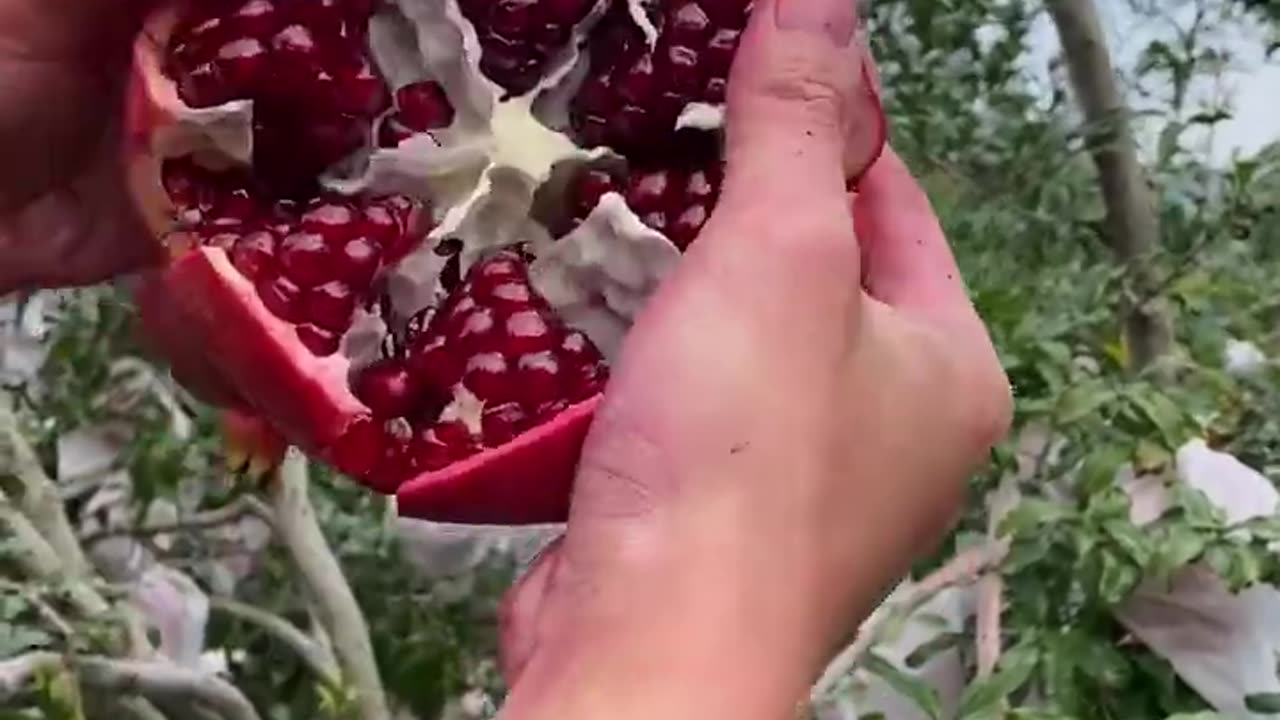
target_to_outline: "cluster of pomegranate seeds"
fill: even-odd
[[[166,59],[166,73],[176,81],[180,99],[195,108],[216,106],[236,99],[254,100],[255,163],[266,180],[282,192],[303,196],[312,190],[314,177],[367,144],[372,120],[390,106],[390,93],[367,51],[366,34],[377,0],[219,0],[192,4],[195,12],[174,32]]]
[[[570,44],[574,27],[584,20],[595,4],[595,0],[458,0],[462,13],[476,28],[482,51],[480,67],[483,74],[513,95],[525,95],[537,85],[548,61],[556,53]]]
[[[709,218],[719,196],[722,174],[719,163],[701,168],[686,168],[678,166],[640,170],[621,177],[602,169],[588,169],[577,177],[572,187],[570,200],[574,223],[579,223],[587,217],[606,193],[615,192],[624,196],[628,205],[647,226],[662,233],[683,251],[693,242]]]
[[[583,333],[569,329],[530,285],[527,265],[519,254],[505,250],[475,265],[443,305],[412,321],[400,348],[359,372],[352,384],[355,394],[370,410],[373,417],[357,422],[335,448],[335,460],[346,472],[375,475],[391,486],[419,472],[435,470],[507,442],[568,408],[597,394],[603,387],[608,373],[601,354]]]
[[[350,328],[356,306],[372,292],[378,271],[411,251],[423,236],[418,225],[422,215],[416,203],[402,196],[371,198],[319,197],[302,204],[290,200],[262,201],[247,173],[236,171],[213,172],[199,167],[187,159],[166,160],[163,170],[163,184],[177,208],[181,231],[195,236],[202,245],[225,249],[234,267],[252,283],[269,312],[295,327],[299,340],[318,357],[336,354],[342,337]]]
[[[673,137],[663,154],[635,160],[626,172],[596,167],[584,167],[570,183],[568,197],[569,225],[560,229],[567,233],[588,217],[606,193],[618,193],[647,226],[662,233],[683,251],[693,242],[707,221],[719,198],[723,181],[723,163],[718,142],[713,133],[694,130],[682,130]]]
[[[613,4],[589,42],[590,71],[584,84],[572,102],[570,120],[579,142],[589,147],[606,145],[627,154],[663,145],[675,130],[678,118],[688,104],[696,102],[722,103],[730,67],[751,10],[752,0],[651,0],[647,11],[659,35],[653,47],[630,15],[627,1],[621,0]]]
[[[412,136],[448,127],[453,123],[456,113],[443,88],[438,82],[424,81],[403,86],[396,91],[394,97],[395,110],[384,118],[380,126],[378,135],[379,145],[385,148],[394,148]]]

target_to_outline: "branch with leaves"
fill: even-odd
[[[216,675],[189,670],[168,662],[124,660],[95,656],[65,656],[49,652],[34,652],[0,662],[0,701],[8,701],[25,689],[41,674],[69,671],[74,673],[82,685],[93,690],[139,696],[163,704],[175,702],[206,708],[225,720],[260,720],[258,713],[239,690]]]
[[[863,625],[854,641],[831,662],[811,691],[810,702],[816,707],[828,701],[845,679],[863,665],[883,638],[892,618],[909,616],[924,606],[942,592],[950,588],[971,585],[992,569],[998,567],[1009,551],[1008,541],[996,541],[974,547],[960,553],[942,567],[910,586],[902,600],[881,605]]]

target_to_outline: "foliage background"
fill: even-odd
[[[1055,56],[1047,91],[1028,74],[1029,40],[1046,11],[1031,0],[876,0],[870,15],[897,147],[929,190],[1016,387],[1016,434],[975,482],[970,511],[948,545],[916,574],[924,578],[1000,536],[1008,543],[992,563],[946,584],[972,586],[1000,611],[966,616],[962,627],[933,635],[902,662],[889,661],[865,640],[850,664],[909,699],[927,717],[1072,719],[1210,717],[1208,704],[1115,618],[1143,581],[1172,578],[1192,563],[1209,567],[1235,590],[1274,580],[1278,566],[1266,543],[1280,537],[1268,520],[1254,521],[1248,537],[1232,532],[1203,496],[1178,488],[1173,507],[1149,527],[1134,526],[1117,472],[1169,479],[1177,448],[1203,437],[1275,481],[1280,474],[1280,369],[1273,360],[1244,373],[1225,371],[1224,347],[1247,340],[1271,358],[1280,357],[1280,143],[1226,163],[1211,163],[1207,141],[1231,109],[1230,98],[1213,91],[1245,42],[1276,50],[1280,11],[1266,0],[1129,1],[1154,38],[1121,77],[1146,144],[1141,155],[1160,221],[1160,247],[1141,262],[1154,282],[1139,283],[1109,249],[1102,197],[1088,151],[1096,140]],[[126,591],[121,584],[153,561],[184,571],[216,599],[196,654],[218,665],[264,718],[380,717],[354,699],[350,665],[373,657],[392,713],[401,718],[490,715],[502,698],[493,660],[496,601],[518,564],[545,536],[538,533],[481,545],[406,532],[381,503],[314,469],[306,496],[327,544],[306,546],[262,534],[281,516],[284,498],[262,498],[252,483],[227,469],[213,414],[188,400],[143,354],[133,334],[131,310],[119,292],[100,290],[42,295],[11,304],[0,356],[19,431],[65,508],[96,571],[33,576],[13,524],[0,542],[0,663],[44,649],[86,655],[119,654],[116,615],[72,621],[84,585],[109,600]],[[0,708],[0,718],[67,717],[117,707],[55,667]],[[322,599],[309,590],[306,561],[317,553],[336,559],[367,626],[371,656],[346,646]],[[1156,365],[1134,369],[1121,313],[1151,300],[1171,316],[1175,341]],[[911,671],[947,650],[961,657],[967,689],[960,709],[945,710],[938,694]],[[324,682],[297,651],[243,607],[260,610],[300,628],[339,679]],[[0,463],[5,513],[29,490],[15,464]],[[843,680],[815,707],[818,714],[857,714],[832,698],[853,691]],[[1280,705],[1266,695],[1248,698],[1259,714]],[[15,460],[23,448],[1,443],[0,459]]]

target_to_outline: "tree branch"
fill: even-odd
[[[1049,0],[1047,4],[1061,42],[1070,77],[1091,138],[1090,149],[1097,170],[1107,216],[1109,244],[1133,281],[1139,299],[1146,296],[1155,284],[1148,262],[1161,243],[1158,214],[1138,157],[1128,108],[1122,98],[1099,15],[1093,0]],[[1165,354],[1172,344],[1172,332],[1167,312],[1158,301],[1135,302],[1127,309],[1126,332],[1132,367],[1143,369]]]
[[[17,481],[16,487],[6,488],[14,503],[39,531],[41,535],[61,560],[62,572],[73,577],[87,577],[91,570],[67,515],[56,485],[45,472],[37,456],[19,429],[16,415],[7,402],[0,402],[0,478],[11,477]]]
[[[392,720],[372,646],[367,623],[341,568],[321,529],[308,495],[309,475],[307,460],[297,449],[291,447],[270,486],[270,503],[273,508],[278,537],[288,550],[305,587],[334,644],[334,651],[346,679],[353,685],[362,720]]]
[[[210,608],[254,626],[285,646],[297,655],[320,681],[331,686],[338,686],[341,682],[340,674],[336,666],[317,643],[312,640],[306,633],[284,618],[256,607],[225,598],[210,597]]]
[[[68,579],[61,557],[28,516],[18,510],[4,493],[0,490],[0,525],[6,526],[17,541],[18,548],[17,561],[23,572],[33,579],[52,583]],[[97,616],[108,611],[110,607],[106,600],[81,579],[74,579],[69,585],[70,598],[78,612],[87,617]]]
[[[971,548],[957,555],[945,565],[911,586],[906,597],[894,603],[882,605],[867,619],[855,640],[831,662],[811,691],[810,702],[815,706],[827,700],[834,692],[842,680],[861,666],[870,652],[882,641],[889,616],[909,616],[918,610],[944,590],[953,587],[973,584],[987,571],[999,565],[1008,554],[1009,546],[1008,541],[999,541]]]
[[[192,515],[173,523],[158,524],[102,530],[81,535],[79,540],[87,546],[108,539],[125,536],[137,538],[151,536],[213,529],[236,522],[248,516],[258,517],[270,525],[273,521],[270,510],[254,497],[245,495],[224,506]]]
[[[167,662],[148,662],[92,657],[61,656],[54,653],[36,652],[0,662],[0,701],[7,700],[22,691],[40,672],[65,667],[75,672],[82,684],[91,689],[127,695],[139,695],[162,704],[166,702],[195,702],[212,710],[226,720],[262,720],[253,706],[237,688],[215,675],[195,672]]]

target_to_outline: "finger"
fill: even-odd
[[[514,686],[537,648],[544,601],[550,589],[562,555],[563,536],[557,538],[544,548],[526,572],[504,598],[499,609],[500,668],[504,679],[509,687]]]
[[[901,310],[930,316],[951,318],[973,316],[973,309],[953,254],[937,217],[925,192],[896,153],[887,147],[882,156],[861,180],[854,202],[855,221],[862,250],[864,286],[871,296]]]
[[[857,292],[858,252],[845,187],[845,157],[850,130],[869,95],[862,66],[864,55],[856,40],[857,12],[850,0],[763,0],[757,4],[738,51],[729,83],[726,136],[727,167],[724,191],[713,217],[689,255],[701,279],[720,283],[722,291],[745,301],[765,295],[828,306],[833,299],[846,304]]]

